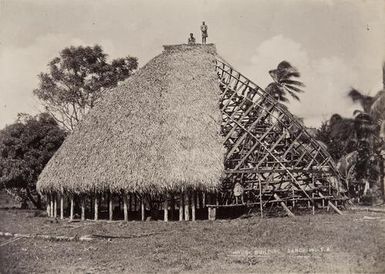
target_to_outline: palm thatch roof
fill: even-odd
[[[218,78],[215,71],[215,60],[216,50],[214,45],[180,45],[176,46],[165,46],[164,52],[154,58],[124,83],[109,93],[99,102],[66,140],[44,169],[36,186],[42,192],[55,191],[84,192],[109,190],[115,192],[123,190],[130,192],[151,192],[178,191],[182,188],[199,188],[203,189],[214,188],[219,184],[224,167],[223,162],[224,154],[223,141],[220,135],[221,114],[218,105],[220,91],[218,87]]]

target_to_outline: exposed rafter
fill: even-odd
[[[279,204],[290,201],[299,203],[303,201],[312,203],[319,199],[326,199],[337,200],[343,197],[340,176],[331,157],[325,149],[307,132],[305,127],[289,112],[287,108],[269,95],[262,89],[218,57],[216,66],[221,94],[220,108],[222,112],[222,133],[227,151],[225,158],[225,177],[222,184],[222,204],[231,204],[235,201],[232,193],[234,185],[239,182],[244,189],[245,201],[246,205],[257,205],[275,202]]]

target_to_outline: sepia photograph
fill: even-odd
[[[45,0],[0,0],[0,273],[385,273],[385,0]]]

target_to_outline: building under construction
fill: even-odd
[[[47,165],[38,180],[38,190],[48,196],[48,215],[75,218],[77,213],[81,219],[91,218],[130,219],[145,219],[147,215],[156,213],[166,220],[176,220],[215,219],[219,213],[225,217],[227,212],[242,212],[246,209],[255,209],[263,215],[272,209],[279,209],[291,216],[300,210],[315,211],[319,208],[331,208],[338,212],[338,206],[343,204],[345,191],[334,163],[324,147],[313,138],[287,108],[231,66],[218,55],[214,44],[200,45],[164,45],[164,51],[150,61],[122,84],[104,96],[68,138]]]

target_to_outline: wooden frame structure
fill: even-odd
[[[161,190],[153,193],[143,192],[128,192],[122,189],[92,189],[87,192],[59,189],[47,191],[47,214],[51,217],[59,217],[63,219],[65,214],[71,220],[78,217],[82,220],[119,219],[126,221],[130,219],[146,220],[149,211],[154,210],[157,214],[161,213],[164,220],[194,221],[199,218],[216,219],[217,208],[259,208],[261,216],[265,215],[264,211],[268,206],[277,205],[283,208],[288,216],[295,216],[291,209],[301,207],[312,209],[313,214],[316,207],[329,207],[341,215],[335,203],[346,201],[343,183],[333,161],[324,147],[317,142],[285,107],[259,87],[216,55],[215,73],[218,77],[218,83],[221,93],[218,101],[222,116],[221,133],[226,153],[224,160],[224,172],[219,188],[213,190],[214,182],[209,188],[199,189],[195,185],[178,189]],[[215,85],[210,77],[210,88]],[[213,114],[217,111],[214,106]],[[205,94],[203,88],[203,99]],[[211,100],[216,100],[214,96]]]
[[[314,206],[315,201],[330,202],[334,201],[345,200],[344,191],[340,184],[340,176],[331,157],[323,146],[316,141],[286,108],[263,90],[224,61],[218,58],[216,62],[216,70],[219,80],[219,85],[221,90],[220,107],[223,119],[221,130],[224,140],[224,145],[227,151],[225,158],[225,174],[221,187],[221,196],[219,204],[223,206],[238,205],[238,202],[233,192],[234,184],[240,184],[243,188],[243,202],[240,206],[259,206],[262,216],[264,207],[271,203],[280,203],[286,211],[290,211],[285,204],[290,201],[292,205],[303,203]]]

